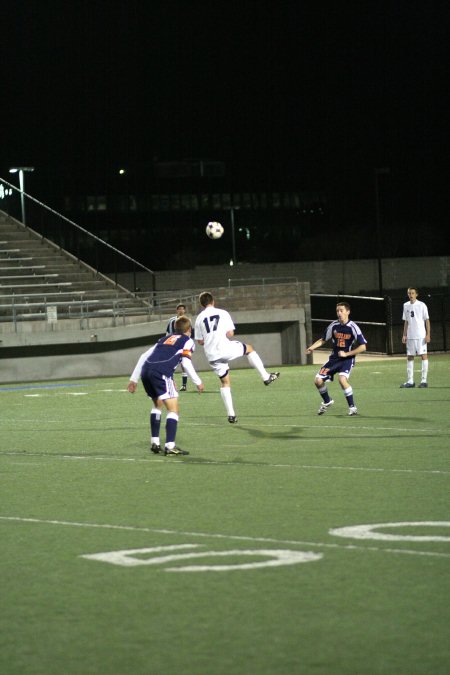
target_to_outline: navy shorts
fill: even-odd
[[[335,374],[342,374],[349,378],[354,364],[354,357],[344,358],[332,357],[323,365],[317,374],[319,377],[325,381],[333,381]]]
[[[142,383],[148,396],[154,400],[164,400],[178,397],[178,393],[173,378],[162,374],[156,371],[143,369],[141,376]]]

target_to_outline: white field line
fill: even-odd
[[[134,458],[76,455],[48,455],[40,453],[6,452],[1,452],[0,457],[9,456],[20,457],[26,459],[29,457],[39,457],[44,460],[100,461],[111,462],[158,463],[184,466],[192,464],[247,467],[249,468],[258,467],[315,470],[375,472],[381,473],[433,474],[440,475],[449,475],[450,471],[435,469],[398,469],[371,467],[362,467],[331,465],[292,464],[274,463],[254,462],[250,460],[246,461],[206,460],[197,460],[193,457],[181,462],[171,459],[155,457],[141,458]]]
[[[420,551],[408,549],[398,549],[373,546],[364,546],[351,544],[347,545],[331,543],[293,540],[281,540],[274,538],[258,537],[187,531],[119,525],[75,522],[32,518],[13,516],[0,516],[0,520],[7,521],[74,527],[103,529],[138,532],[176,536],[218,539],[259,543],[267,543],[279,545],[307,546],[340,550],[354,550],[423,556],[434,557],[450,558],[450,554],[430,551]]]
[[[440,429],[435,427],[423,428],[416,428],[412,430],[408,427],[393,427],[365,426],[359,425],[353,428],[345,427],[345,436],[358,438],[360,431],[375,433],[384,432],[398,432],[410,435],[412,431],[415,433],[433,434],[435,436],[441,434],[448,438],[449,430],[445,428]],[[239,425],[236,430],[248,431],[251,430],[259,430],[262,428],[283,428],[307,430],[311,429],[316,431],[329,430],[342,432],[344,428],[340,425],[325,424],[319,423],[315,425],[288,423],[273,423],[259,424],[253,427],[250,422],[248,425]],[[16,426],[25,423],[33,423],[36,431],[40,430],[39,424],[42,418],[6,418],[0,421],[0,427],[4,426],[5,430],[16,431],[23,431]],[[77,421],[72,416],[71,425],[64,428],[68,431],[79,431],[78,427],[73,425],[84,423],[95,423],[116,422],[117,420],[109,418],[83,418]],[[196,427],[211,428],[223,427],[223,423],[211,423],[193,422],[184,419],[183,423],[185,427]],[[61,419],[45,419],[45,425],[52,424],[61,424]],[[316,438],[301,438],[302,442],[312,441],[316,441]],[[141,426],[147,428],[144,422]],[[9,430],[9,425],[13,425]],[[46,425],[42,429],[46,430]]]

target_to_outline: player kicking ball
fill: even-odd
[[[237,340],[233,340],[235,328],[231,315],[226,310],[216,307],[213,295],[206,290],[199,295],[199,303],[203,309],[197,317],[195,325],[195,337],[198,344],[203,345],[205,354],[209,364],[220,380],[220,393],[227,412],[228,422],[232,424],[238,423],[234,408],[231,390],[231,381],[229,371],[229,362],[241,357],[246,356],[250,366],[256,369],[265,385],[268,386],[280,377],[280,372],[268,373],[260,357],[251,345]]]
[[[140,378],[147,394],[153,401],[153,407],[150,416],[151,444],[150,451],[156,454],[161,453],[160,437],[161,413],[164,404],[167,411],[165,428],[166,436],[164,450],[164,455],[188,455],[189,452],[177,447],[175,442],[179,417],[178,392],[173,377],[176,368],[181,363],[184,370],[189,376],[197,387],[199,393],[203,392],[204,386],[191,361],[191,357],[195,347],[194,342],[191,337],[191,323],[189,317],[181,316],[175,322],[173,334],[164,336],[154,345],[141,355],[133,371],[127,388],[130,393],[134,393]]]
[[[310,354],[316,349],[322,346],[331,339],[333,350],[328,360],[321,368],[315,377],[315,385],[322,399],[322,403],[317,414],[322,415],[335,403],[328,393],[327,382],[332,381],[337,374],[348,405],[348,416],[358,415],[358,411],[353,399],[353,390],[349,383],[349,378],[355,362],[355,356],[365,351],[367,343],[358,325],[349,319],[350,311],[350,305],[345,302],[338,302],[336,306],[337,319],[330,324],[324,332],[323,336],[306,349],[306,354]]]

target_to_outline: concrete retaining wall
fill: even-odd
[[[128,377],[141,353],[165,333],[166,320],[113,328],[97,329],[94,334],[87,331],[64,331],[49,333],[22,333],[8,344],[2,343],[0,350],[0,382],[4,383],[121,375]],[[286,310],[255,310],[233,312],[233,318],[237,327],[236,339],[253,344],[267,367],[283,364],[305,364],[306,360],[304,353],[306,342],[306,321],[304,308]],[[194,355],[194,365],[200,372],[209,369],[202,347],[198,346]],[[236,362],[236,367],[248,367],[247,359],[243,358]]]

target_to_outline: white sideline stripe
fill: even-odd
[[[269,543],[279,545],[312,546],[326,548],[350,550],[355,550],[424,556],[450,558],[450,554],[427,551],[418,551],[407,549],[397,549],[372,546],[363,546],[350,544],[346,545],[330,543],[290,540],[281,540],[273,538],[244,536],[242,535],[227,535],[223,534],[185,531],[180,531],[165,529],[106,524],[86,523],[10,516],[0,516],[0,520],[28,523],[45,524],[65,526],[106,529],[161,534],[179,536],[197,537],[241,541],[248,541],[256,543]]]
[[[258,424],[258,426],[247,425],[241,426],[241,430],[246,431],[250,429],[258,430],[262,428],[280,428],[321,430],[343,431],[342,425],[323,424],[319,422],[315,425],[310,424],[286,423],[278,423]],[[411,434],[411,429],[407,427],[392,427],[364,426],[359,424],[353,428],[346,426],[345,429],[346,435],[352,438],[358,438],[361,431],[378,432],[399,432],[407,434]],[[448,436],[448,428],[442,428],[430,427],[428,428],[415,428],[413,433],[419,433]],[[0,420],[0,427],[4,422],[7,429],[10,424],[20,424],[24,422],[40,422],[42,418],[22,419],[15,419],[11,418]],[[222,422],[212,423],[193,422],[188,419],[184,419],[184,425],[192,427],[223,427]],[[61,423],[61,419],[46,419],[44,423]],[[98,418],[94,417],[93,418],[80,420],[83,422],[99,422]],[[301,442],[316,441],[316,438],[304,438]],[[42,394],[27,394],[28,397],[38,397]],[[76,431],[75,426],[68,430]],[[102,421],[114,421],[109,419],[102,419]],[[78,420],[71,418],[72,423]],[[62,392],[62,394],[68,396],[67,392]],[[34,428],[39,431],[39,425]],[[71,392],[71,395],[79,395]],[[348,415],[342,415],[347,419]],[[239,425],[235,428],[239,431]]]
[[[185,466],[187,464],[216,465],[250,467],[285,468],[291,469],[322,470],[357,471],[363,472],[425,474],[448,475],[450,471],[427,469],[396,469],[369,467],[339,466],[337,465],[305,465],[255,462],[213,461],[215,460],[198,461],[192,457],[186,462],[170,462],[171,465]],[[51,459],[60,459],[89,461],[124,462],[148,463],[150,462],[169,463],[167,459],[157,458],[134,458],[90,456],[62,455],[47,455],[40,453],[6,452],[0,454],[0,456],[17,456],[25,458],[30,457],[40,457],[44,460]]]

